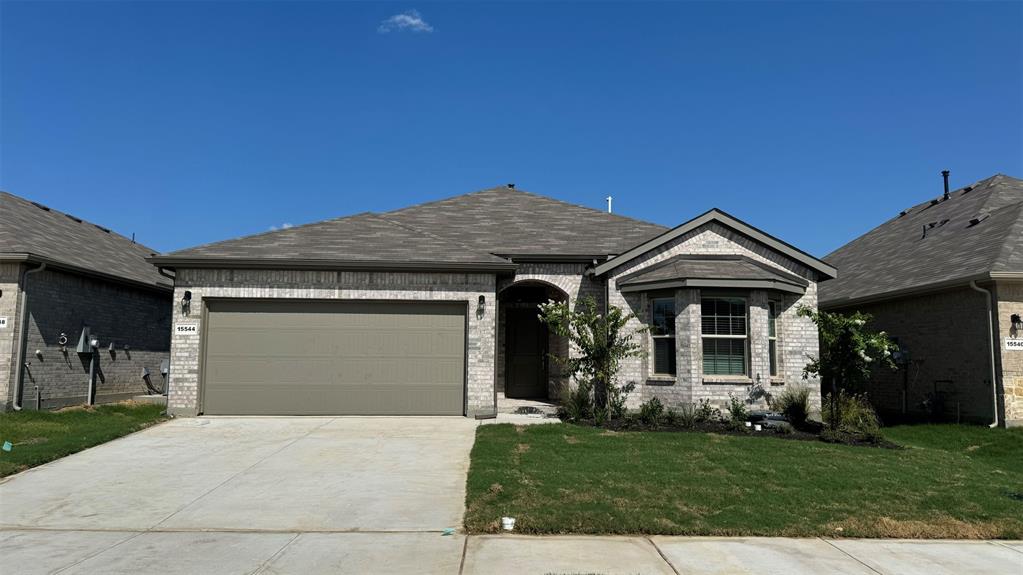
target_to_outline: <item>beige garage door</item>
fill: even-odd
[[[203,370],[203,409],[205,414],[270,415],[330,415],[339,414],[382,415],[462,415],[465,384],[465,303],[320,301],[260,301],[208,300],[208,309]]]

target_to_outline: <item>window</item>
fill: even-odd
[[[747,375],[747,311],[745,299],[733,297],[709,297],[702,299],[701,323],[703,354],[703,373],[709,375]]]
[[[779,301],[768,301],[768,330],[769,348],[770,376],[775,377],[779,376],[777,350],[777,330],[776,326],[777,322]]]
[[[667,298],[654,298],[651,302],[651,332],[653,339],[654,373],[664,375],[676,375],[675,301],[673,297]]]

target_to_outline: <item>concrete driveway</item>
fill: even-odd
[[[462,542],[439,536],[445,528],[460,528],[464,506],[465,482],[476,422],[465,418],[370,417],[318,418],[200,418],[175,420],[8,478],[0,484],[0,572],[9,561],[21,562],[17,573],[47,572],[72,566],[85,572],[196,572],[208,570],[214,556],[223,572],[250,572],[288,545],[301,558],[303,546],[316,545],[317,537],[295,542],[296,534],[390,532],[414,545],[429,538],[432,547],[450,545],[457,568]],[[192,561],[208,562],[200,569]]]

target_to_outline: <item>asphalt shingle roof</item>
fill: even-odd
[[[781,282],[804,287],[808,285],[808,281],[795,275],[771,268],[747,257],[736,255],[679,255],[624,277],[616,282],[620,286],[625,286],[684,279],[715,280],[764,280]]]
[[[156,251],[110,230],[6,192],[0,192],[0,260],[31,256],[39,260],[125,280],[167,288],[171,286],[170,280],[159,274],[156,268],[144,260]]]
[[[502,186],[385,213],[364,213],[185,249],[160,256],[156,261],[170,265],[174,259],[284,260],[366,262],[489,264],[510,264],[509,260],[498,256],[519,255],[557,256],[562,255],[582,255],[603,256],[619,253],[664,232],[666,227],[560,201]]]
[[[413,229],[378,214],[362,213],[356,215],[273,231],[199,246],[167,254],[168,257],[285,261],[294,260],[369,263],[394,262],[431,264],[436,263],[507,265],[507,260],[442,238],[432,233]]]
[[[819,284],[821,306],[830,306],[907,290],[965,282],[993,272],[1023,272],[1023,180],[999,174],[952,192],[948,200],[929,200],[906,210],[905,214],[891,219],[823,258],[840,270],[839,278]]]

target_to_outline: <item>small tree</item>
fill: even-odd
[[[570,344],[578,350],[578,356],[565,358],[552,356],[555,361],[563,366],[565,375],[577,379],[584,386],[592,385],[596,411],[602,411],[602,415],[620,416],[624,408],[624,396],[628,390],[617,385],[617,373],[622,359],[644,355],[641,346],[633,340],[633,334],[642,333],[644,329],[626,330],[626,324],[635,317],[614,306],[609,306],[606,314],[601,313],[594,298],[587,295],[578,301],[578,310],[571,310],[567,302],[550,302],[540,305],[540,320],[547,324],[557,335],[568,338]]]
[[[819,376],[823,383],[830,386],[830,398],[838,398],[839,388],[855,391],[861,390],[875,366],[882,365],[896,370],[892,355],[898,348],[884,331],[873,332],[865,327],[872,317],[859,311],[849,314],[829,313],[802,305],[798,310],[798,316],[810,318],[818,327],[820,339],[820,352],[817,358],[810,357],[810,362],[804,367],[803,378],[813,375]],[[829,418],[833,428],[839,420],[839,401],[831,400],[828,404],[832,412]]]

